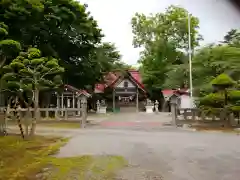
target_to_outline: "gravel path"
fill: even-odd
[[[169,131],[151,132],[127,130],[95,129],[93,130],[85,130],[80,133],[70,140],[68,144],[60,150],[59,157],[64,157],[91,154],[89,155],[122,155],[129,161],[130,167],[119,173],[120,179],[133,180],[165,179],[163,180],[239,180],[240,174],[240,137],[232,134],[214,133],[189,132],[185,131],[169,129]]]

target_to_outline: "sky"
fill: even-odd
[[[153,13],[164,12],[167,7],[171,5],[175,5],[180,6],[188,10],[190,13],[199,18],[200,22],[200,34],[202,34],[205,40],[200,44],[204,45],[206,44],[220,41],[223,37],[230,29],[235,28],[240,28],[240,14],[229,2],[229,0],[80,0],[80,2],[88,4],[88,11],[90,11],[95,20],[97,20],[99,27],[102,29],[105,36],[103,41],[114,43],[122,56],[122,60],[127,63],[132,65],[136,65],[139,58],[140,49],[137,49],[132,46],[132,38],[133,38],[131,26],[131,19],[136,12],[147,14]]]

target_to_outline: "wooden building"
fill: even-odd
[[[104,77],[104,83],[96,84],[94,93],[100,95],[100,97],[106,101],[106,105],[108,110],[113,111],[138,111],[144,109],[144,105],[146,98],[146,91],[142,82],[140,73],[136,70],[128,70],[124,72],[111,72],[107,73]]]

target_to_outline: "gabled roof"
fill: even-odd
[[[145,90],[144,84],[142,82],[142,78],[140,72],[136,70],[131,70],[127,71],[129,72],[131,76],[140,87]]]
[[[99,83],[95,85],[95,92],[104,92],[104,89],[108,87],[113,87],[116,82],[121,78],[123,78],[123,74],[119,71],[115,71],[117,72],[111,72],[107,73],[104,77],[104,83]],[[145,90],[144,85],[143,85],[141,76],[139,71],[135,70],[127,70],[127,73],[133,82],[137,84],[137,86],[143,90],[145,93]]]
[[[77,93],[77,95],[83,95],[87,97],[88,97],[92,96],[85,90],[81,90],[74,87],[70,85],[66,84],[64,86],[65,89],[70,91],[73,92]]]

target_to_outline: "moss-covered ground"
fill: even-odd
[[[92,180],[99,179],[106,180],[110,180],[114,179],[116,172],[126,165],[126,161],[122,157],[114,156],[86,156],[67,158],[58,158],[53,156],[59,149],[62,146],[67,142],[67,139],[54,137],[45,137],[37,136],[33,138],[28,140],[24,140],[17,136],[10,135],[5,137],[0,137],[0,180],[55,180],[53,179],[60,180],[70,180],[74,179],[79,180],[86,180],[84,179]]]

